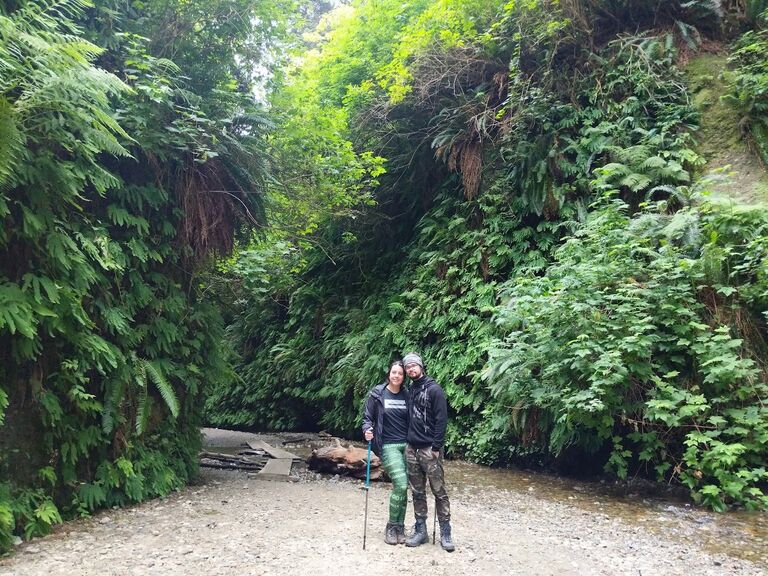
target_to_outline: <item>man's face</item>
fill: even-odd
[[[411,363],[405,366],[407,375],[413,380],[417,379],[422,376],[423,372],[421,366],[415,363]]]

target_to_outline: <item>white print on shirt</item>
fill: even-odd
[[[385,410],[406,410],[406,400],[389,399],[385,399],[384,404]]]

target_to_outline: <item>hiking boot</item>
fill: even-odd
[[[426,526],[426,520],[420,518],[416,520],[413,534],[405,540],[405,545],[409,547],[414,547],[428,542],[429,538]]]
[[[404,544],[406,541],[405,528],[404,524],[395,524],[395,526],[397,533],[397,543],[400,544]]]
[[[455,546],[452,540],[451,533],[451,527],[449,521],[440,521],[440,534],[441,532],[440,542],[443,549],[448,552],[452,552],[455,550]]]
[[[387,544],[394,545],[398,544],[398,538],[397,525],[392,523],[388,522],[386,526],[384,539]]]

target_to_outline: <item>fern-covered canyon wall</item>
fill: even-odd
[[[196,475],[205,387],[211,382],[225,382],[229,371],[221,344],[224,326],[219,307],[205,290],[207,269],[264,222],[264,191],[267,178],[264,105],[255,98],[256,69],[264,64],[289,27],[293,3],[151,1],[132,4],[59,0],[52,2],[0,2],[0,552],[18,536],[42,535],[63,518],[87,515],[97,508],[123,505],[166,494],[185,485]],[[268,21],[259,28],[243,24]]]
[[[638,0],[450,0],[321,2],[248,0],[112,2],[111,0],[0,1],[0,551],[18,537],[41,535],[62,520],[167,494],[195,478],[202,424],[248,429],[326,429],[356,437],[363,399],[394,357],[416,349],[449,395],[449,454],[495,465],[546,465],[567,473],[598,472],[622,479],[637,476],[687,487],[695,500],[716,509],[768,505],[766,376],[768,75],[768,6],[762,1],[647,2]]]
[[[205,410],[210,423],[226,426],[293,429],[320,426],[355,436],[362,402],[370,386],[381,380],[390,359],[413,349],[423,353],[430,373],[447,389],[451,410],[448,445],[450,453],[490,464],[523,463],[553,465],[565,472],[602,471],[618,478],[639,476],[685,486],[696,500],[721,510],[731,505],[765,508],[768,413],[765,406],[766,208],[763,191],[766,108],[766,6],[760,2],[624,2],[593,0],[487,2],[427,0],[420,2],[352,2],[325,17],[274,102],[276,112],[290,119],[297,109],[312,110],[312,126],[300,132],[287,120],[276,147],[313,160],[280,175],[296,194],[347,185],[353,173],[328,164],[328,158],[353,150],[360,167],[358,207],[311,221],[305,231],[295,221],[239,253],[224,273],[236,286],[226,332],[235,352],[236,380],[213,390]],[[752,176],[728,174],[727,151],[713,143],[711,108],[725,107],[741,160],[759,168]],[[705,58],[718,64],[702,72],[694,70]]]

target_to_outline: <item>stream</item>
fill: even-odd
[[[491,468],[461,461],[448,461],[446,468],[446,477],[453,494],[471,494],[489,489],[512,492],[528,492],[540,499],[569,503],[589,514],[600,515],[632,524],[640,524],[649,532],[697,544],[712,553],[720,553],[768,566],[768,516],[765,512],[735,511],[716,513],[687,502],[659,496],[650,496],[629,491],[625,494],[617,493],[625,489],[605,483],[587,482],[531,471]]]

